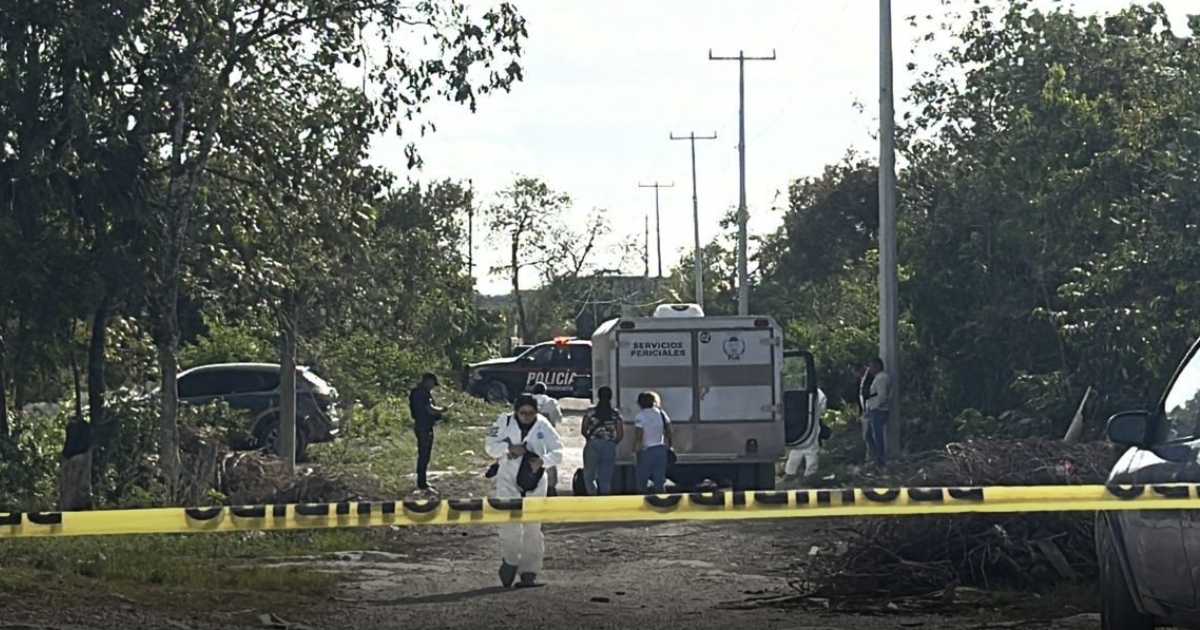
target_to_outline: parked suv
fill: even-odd
[[[248,428],[253,447],[273,450],[279,434],[280,382],[280,365],[267,363],[231,363],[198,366],[181,372],[177,378],[177,390],[181,402],[191,404],[205,404],[219,399],[233,408],[248,411],[252,418]],[[298,367],[296,383],[297,394],[296,423],[297,428],[296,451],[298,457],[302,455],[308,444],[332,441],[339,431],[339,422],[335,406],[337,392],[332,386],[306,367]]]
[[[1100,569],[1102,604],[1102,627],[1106,630],[1149,630],[1159,623],[1200,629],[1200,526],[1200,511],[1192,510],[1101,511],[1097,517],[1095,536]],[[1200,342],[1195,343],[1178,368],[1160,400],[1149,410],[1129,411],[1115,415],[1108,420],[1107,435],[1113,443],[1130,447],[1111,471],[1108,484],[1139,485],[1200,482]]]

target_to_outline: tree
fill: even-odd
[[[12,213],[3,219],[0,235],[15,258],[5,268],[17,271],[5,293],[15,297],[0,306],[0,329],[7,328],[16,312],[14,372],[16,408],[25,405],[26,385],[40,372],[30,362],[32,354],[53,355],[70,365],[77,409],[62,452],[66,462],[78,461],[74,482],[63,487],[85,486],[90,475],[91,427],[105,424],[105,348],[109,317],[137,293],[145,241],[133,218],[140,208],[141,148],[130,141],[119,92],[132,81],[115,51],[144,9],[137,1],[73,6],[20,2],[8,8],[0,22],[0,39],[5,61],[0,67],[0,171],[8,175],[0,200]],[[72,334],[79,319],[90,323],[87,369],[88,415],[82,414],[80,376]],[[7,435],[7,370],[0,368],[0,435]],[[90,492],[83,488],[76,496],[64,500],[64,510],[90,505]],[[8,360],[8,344],[0,344],[0,364]]]
[[[719,223],[721,233],[702,248],[704,312],[710,315],[737,315],[737,288],[736,209],[729,209]],[[695,256],[689,250],[671,272],[664,286],[665,295],[671,302],[690,303],[695,301],[695,284],[694,280]],[[750,276],[758,275],[753,268]]]
[[[161,377],[160,462],[170,487],[178,477],[177,399],[175,390],[179,289],[183,263],[194,241],[197,213],[205,210],[204,200],[212,177],[208,167],[224,153],[237,151],[231,144],[255,132],[244,124],[256,117],[239,115],[246,103],[245,86],[253,85],[285,101],[304,102],[310,95],[306,88],[353,65],[362,72],[358,95],[363,105],[338,122],[377,132],[393,127],[399,132],[416,120],[424,104],[436,97],[475,106],[477,95],[508,87],[522,76],[516,60],[525,31],[524,22],[511,6],[504,3],[475,22],[460,2],[404,4],[396,1],[355,0],[336,3],[295,1],[252,3],[218,0],[197,9],[193,2],[159,2],[150,6],[123,55],[137,65],[137,88],[131,97],[133,126],[150,156],[161,156],[164,169],[150,190],[152,211],[145,217],[156,242],[151,297],[155,303]],[[420,58],[407,46],[414,38],[426,39],[428,55]],[[379,57],[367,56],[365,50],[374,43],[383,48]],[[419,160],[414,146],[408,149],[411,165]]]
[[[847,264],[861,259],[868,250],[875,246],[878,223],[878,167],[852,153],[839,162],[827,166],[821,176],[799,179],[788,187],[788,205],[783,214],[783,226],[765,239],[758,256],[764,282],[795,289],[811,282],[820,282],[843,271]]]
[[[1195,100],[1182,95],[1197,93],[1196,22],[1189,37],[1175,37],[1161,6],[1134,7],[1111,16],[1080,17],[1062,8],[1044,12],[1015,1],[999,14],[986,6],[976,7],[957,35],[958,42],[912,91],[916,115],[905,129],[910,167],[904,176],[905,254],[912,276],[901,294],[909,296],[923,345],[943,362],[949,406],[994,413],[1032,399],[1051,401],[1039,410],[1064,419],[1086,385],[1097,385],[1110,405],[1144,398],[1152,384],[1163,382],[1172,361],[1162,360],[1160,348],[1182,348],[1187,338],[1177,314],[1193,305],[1195,274],[1179,262],[1193,255],[1195,227],[1188,217],[1196,201],[1195,163],[1199,148],[1187,127],[1198,115]]]
[[[521,271],[527,268],[545,269],[547,262],[555,258],[547,255],[554,231],[560,228],[562,215],[570,206],[571,200],[567,194],[555,191],[538,179],[526,177],[518,177],[511,186],[499,193],[499,200],[489,208],[489,222],[492,233],[508,240],[510,253],[509,264],[492,269],[494,273],[509,273],[511,281],[518,319],[518,327],[524,340],[532,339],[533,330],[529,324],[521,288]]]

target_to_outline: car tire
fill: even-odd
[[[510,393],[508,387],[503,383],[499,381],[489,381],[484,389],[484,397],[487,402],[495,404],[506,403],[510,402]]]
[[[1151,630],[1156,626],[1153,617],[1141,613],[1136,606],[1120,563],[1119,551],[1113,537],[1113,532],[1106,517],[1102,513],[1097,515],[1095,523],[1095,540],[1100,573],[1101,607],[1101,630]]]
[[[262,419],[254,428],[254,440],[257,449],[272,453],[276,452],[276,444],[279,434],[279,418],[277,414]],[[296,461],[305,461],[308,443],[307,434],[303,427],[303,423],[298,420],[296,434]]]

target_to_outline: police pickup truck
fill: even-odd
[[[518,395],[529,390],[537,382],[545,383],[549,395],[557,398],[574,397],[591,399],[592,393],[592,346],[591,341],[564,337],[534,345],[516,356],[489,360],[467,366],[464,387],[471,394],[484,398],[490,402],[511,402]]]

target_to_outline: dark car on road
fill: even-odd
[[[248,412],[251,420],[247,428],[252,448],[273,449],[279,433],[280,420],[281,370],[279,364],[263,363],[229,363],[198,366],[181,372],[177,378],[177,390],[181,402],[198,405],[220,400],[226,403],[232,408]],[[297,395],[296,416],[297,435],[296,446],[297,456],[301,456],[308,444],[332,441],[339,432],[339,421],[336,408],[337,391],[307,367],[298,367],[296,382]]]
[[[1194,510],[1103,511],[1097,515],[1096,542],[1100,568],[1102,597],[1102,627],[1106,630],[1144,630],[1161,623],[1200,629],[1200,511]],[[1130,447],[1116,464],[1109,477],[1109,484],[1200,483],[1200,360],[1198,340],[1177,369],[1164,394],[1151,409],[1119,413],[1108,420],[1107,433],[1111,442]]]
[[[519,394],[526,391],[539,381],[547,386],[548,394],[557,398],[570,397],[591,398],[592,364],[591,354],[592,346],[590,341],[572,338],[560,338],[534,345],[515,357],[500,358],[469,365],[464,378],[465,389],[472,394],[486,399],[491,402],[510,402]]]

